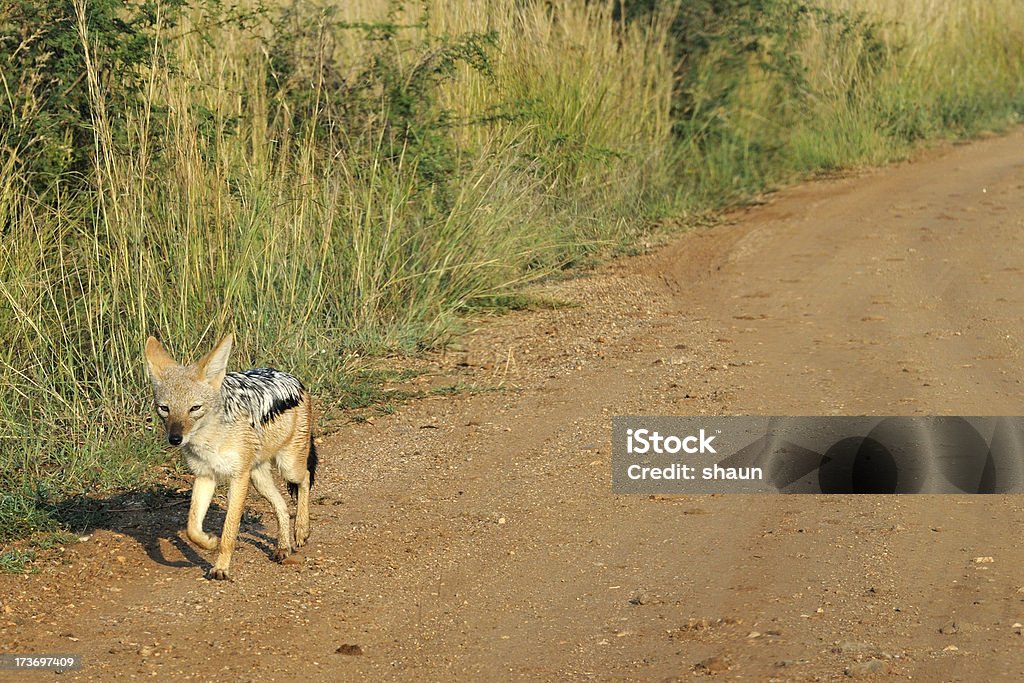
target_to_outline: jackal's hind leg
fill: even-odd
[[[263,464],[251,470],[251,480],[255,488],[271,505],[274,509],[278,526],[278,536],[277,547],[273,555],[273,559],[279,562],[285,559],[291,552],[291,523],[286,503],[274,482],[269,464]]]
[[[300,547],[304,546],[309,538],[310,532],[309,502],[310,496],[310,475],[307,470],[302,482],[298,484],[297,503],[297,508],[295,526],[296,545]]]

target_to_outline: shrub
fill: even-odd
[[[80,184],[90,175],[95,149],[92,127],[96,115],[95,100],[90,94],[85,55],[75,4],[66,0],[8,0],[0,5],[0,76],[4,92],[0,100],[0,141],[17,160],[19,168],[34,189],[43,190],[58,180]],[[101,84],[105,89],[114,140],[121,145],[127,143],[125,109],[139,104],[144,94],[144,75],[154,56],[154,41],[160,28],[172,25],[184,0],[168,0],[158,5],[151,1],[93,0],[83,4],[83,17],[95,58],[104,64]]]

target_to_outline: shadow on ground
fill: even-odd
[[[54,506],[52,516],[61,526],[79,535],[87,535],[97,530],[108,530],[128,536],[138,542],[152,561],[163,566],[174,567],[200,566],[205,572],[213,565],[198,549],[187,540],[184,533],[191,494],[163,485],[157,485],[144,490],[132,491],[107,497],[75,496]],[[239,543],[249,543],[271,558],[276,542],[263,525],[262,515],[247,508],[242,519],[239,535]],[[225,509],[214,501],[207,515],[203,527],[210,532],[219,535],[225,516]],[[165,551],[168,547],[176,549],[178,557],[169,556]]]

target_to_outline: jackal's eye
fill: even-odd
[[[190,413],[195,413],[201,410],[202,409],[202,405],[192,405],[190,409]]]
[[[158,405],[157,408],[158,413],[165,416],[169,414],[169,407],[166,405]]]

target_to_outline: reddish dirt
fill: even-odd
[[[453,351],[425,361],[432,373],[415,381],[440,386],[457,382],[485,390],[419,400],[325,438],[314,503],[312,543],[286,565],[272,564],[273,515],[252,500],[267,526],[254,517],[245,522],[231,583],[204,580],[211,558],[182,540],[186,506],[173,497],[147,509],[124,508],[37,574],[0,577],[0,651],[81,654],[85,665],[62,679],[102,681],[154,677],[158,680],[674,680],[709,675],[722,680],[822,681],[840,679],[943,681],[1024,680],[1024,545],[1018,542],[1024,511],[1017,496],[613,496],[610,491],[610,422],[616,414],[1023,414],[1020,377],[1024,240],[1024,133],[931,151],[912,163],[789,189],[717,227],[684,235],[648,255],[617,261],[571,280],[538,287],[536,294],[575,304],[486,320]]]

